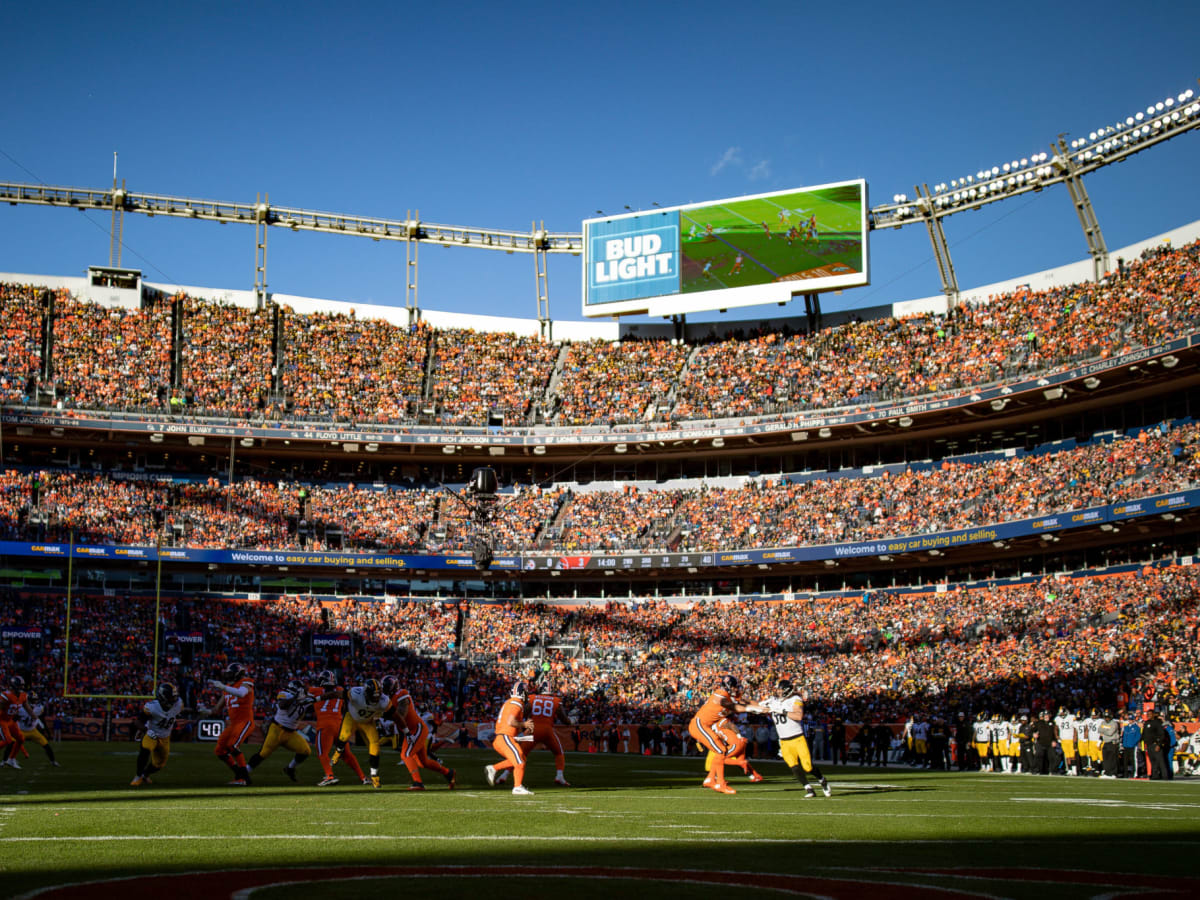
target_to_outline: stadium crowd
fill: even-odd
[[[175,678],[190,706],[209,705],[202,683],[231,659],[255,670],[265,713],[272,686],[330,665],[352,680],[365,672],[402,671],[426,707],[462,721],[486,721],[514,678],[543,667],[572,718],[580,722],[685,722],[723,673],[734,674],[750,691],[767,690],[783,675],[803,685],[815,715],[851,722],[899,722],[915,714],[947,716],[956,711],[1035,711],[1059,707],[1138,709],[1147,704],[1188,715],[1200,709],[1200,576],[1194,567],[1171,566],[1097,577],[1049,577],[1030,583],[886,594],[842,594],[777,603],[730,597],[674,603],[659,599],[562,608],[515,602],[422,601],[326,602],[295,596],[238,602],[213,598],[163,598],[158,624],[165,637],[166,676]],[[75,594],[71,607],[69,687],[71,694],[146,694],[153,675],[154,598],[112,592],[107,596]],[[43,639],[23,639],[11,648],[14,660],[46,694],[58,694],[66,650],[66,601],[61,593],[8,590],[0,596],[0,613],[8,623],[42,629]],[[72,700],[62,708],[73,715],[100,714],[103,701]],[[347,646],[325,650],[310,641],[314,634],[350,636]]]
[[[1200,483],[1200,424],[1150,428],[1128,437],[1044,453],[996,457],[985,462],[943,461],[940,466],[871,476],[842,474],[797,483],[785,478],[751,481],[741,486],[646,491],[630,485],[586,492],[531,487],[497,505],[490,527],[496,549],[507,552],[535,549],[564,553],[671,548],[683,552],[829,544],[979,527],[1036,515],[1048,515],[1179,490]],[[110,544],[165,544],[208,548],[402,550],[442,552],[470,548],[475,533],[467,506],[445,492],[406,488],[382,490],[352,484],[307,486],[292,482],[243,479],[230,486],[212,477],[204,481],[138,480],[74,471],[44,471],[24,475],[11,470],[0,475],[0,533],[12,538]],[[41,485],[34,506],[32,481]]]
[[[156,410],[220,416],[402,424],[412,422],[432,403],[440,425],[486,425],[493,413],[510,426],[545,422],[569,427],[748,416],[864,404],[937,393],[1045,372],[1155,344],[1195,331],[1200,322],[1200,241],[1183,247],[1155,249],[1100,284],[1082,283],[1040,291],[1021,289],[953,309],[948,315],[925,314],[854,322],[804,335],[775,330],[690,345],[664,340],[584,341],[559,347],[531,338],[458,329],[409,328],[347,314],[283,312],[283,346],[272,336],[272,315],[184,297],[183,373],[178,385],[170,384],[170,303],[161,297],[141,310],[113,309],[72,299],[57,293],[53,362],[58,400],[66,407],[108,410]],[[37,287],[0,284],[0,385],[8,402],[31,401],[30,385],[41,376],[36,353],[41,323]],[[282,391],[271,392],[271,371],[277,351],[282,361]]]

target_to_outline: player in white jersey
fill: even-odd
[[[997,763],[1001,771],[1007,774],[1012,772],[1010,755],[1009,750],[1011,738],[1010,722],[998,714],[993,716],[992,724],[992,732],[994,759],[994,768]]]
[[[144,730],[141,738],[135,776],[130,786],[141,786],[152,782],[150,776],[164,768],[169,756],[171,734],[177,718],[183,707],[183,703],[174,684],[162,683],[156,688],[154,698],[145,704],[138,715]]]
[[[912,729],[913,751],[915,758],[915,765],[929,767],[928,745],[930,732],[930,725],[925,714],[918,714],[914,720]]]
[[[1055,735],[1063,754],[1065,774],[1076,776],[1078,763],[1077,754],[1077,738],[1076,717],[1064,707],[1060,707],[1053,721],[1055,729]]]
[[[293,759],[285,766],[283,772],[292,782],[297,782],[296,767],[311,755],[311,748],[298,729],[308,716],[314,698],[300,681],[293,680],[276,694],[276,705],[263,744],[246,765],[251,772],[255,769],[281,745],[294,753]]]
[[[979,760],[979,771],[986,772],[990,770],[989,760],[992,755],[992,744],[993,738],[992,725],[985,712],[978,712],[972,727],[972,737],[974,748]]]
[[[780,680],[777,685],[778,696],[765,699],[758,704],[767,710],[776,729],[780,746],[780,754],[797,780],[805,786],[805,799],[815,797],[813,785],[807,782],[810,776],[817,781],[826,797],[832,796],[827,780],[813,763],[803,725],[804,712],[802,699],[787,678]]]
[[[364,738],[368,746],[371,785],[378,788],[380,784],[380,738],[375,722],[391,706],[391,698],[385,695],[378,680],[372,679],[365,684],[353,687],[347,693],[347,707],[339,737],[339,746],[342,746],[357,733]]]
[[[1084,719],[1081,727],[1082,733],[1082,746],[1080,754],[1084,768],[1090,774],[1094,774],[1100,771],[1102,767],[1102,744],[1100,732],[1100,728],[1104,720],[1099,710],[1093,708],[1088,716]]]
[[[24,742],[30,742],[38,744],[43,748],[53,767],[59,767],[54,750],[44,732],[44,723],[40,720],[46,706],[40,700],[36,692],[29,691],[26,704],[17,708],[13,714]]]

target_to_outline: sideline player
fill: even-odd
[[[254,728],[254,682],[241,664],[235,662],[229,664],[223,673],[223,680],[208,680],[209,685],[222,691],[221,698],[209,714],[217,715],[226,710],[226,722],[214,749],[214,755],[228,766],[234,775],[231,785],[240,786],[249,784],[249,771],[241,746],[248,739]]]
[[[420,774],[421,768],[437,772],[445,778],[451,791],[456,788],[456,773],[431,756],[428,749],[431,733],[430,727],[417,710],[409,692],[401,687],[397,676],[386,676],[381,683],[384,693],[390,701],[388,713],[397,726],[407,730],[401,745],[402,762],[408,769],[413,782],[409,790],[418,791],[426,789]]]
[[[533,792],[524,787],[525,755],[517,741],[527,741],[531,738],[534,726],[532,720],[525,718],[525,708],[529,697],[525,682],[519,681],[512,686],[509,697],[502,706],[496,722],[493,748],[504,758],[498,763],[484,767],[489,786],[496,786],[497,774],[512,768],[514,781],[513,795],[530,796]]]
[[[796,779],[805,786],[805,799],[816,797],[813,785],[807,781],[809,777],[815,779],[826,797],[831,797],[831,790],[823,773],[813,763],[803,725],[805,703],[788,678],[781,678],[776,686],[779,696],[767,698],[761,705],[767,709],[777,732],[780,746],[780,754]]]
[[[339,780],[333,773],[331,755],[335,752],[346,709],[346,692],[336,684],[336,677],[332,671],[327,669],[318,673],[317,684],[308,688],[309,695],[313,697],[315,725],[315,741],[318,758],[324,772],[324,777],[317,786],[330,786],[338,784]],[[340,758],[345,760],[363,785],[371,784],[350,748],[347,744],[341,748]]]
[[[358,733],[366,740],[368,746],[369,784],[377,789],[381,786],[379,769],[381,746],[380,737],[375,724],[379,717],[386,712],[390,704],[390,698],[384,696],[379,680],[371,679],[364,684],[353,687],[347,692],[347,708],[338,737],[338,748],[347,747],[347,742]],[[332,762],[336,762],[341,753],[335,752]]]
[[[732,755],[736,745],[730,741],[728,733],[720,730],[718,724],[732,714],[742,712],[762,712],[761,708],[738,703],[733,697],[738,688],[738,681],[734,676],[726,674],[722,678],[720,684],[708,698],[688,725],[689,734],[700,745],[713,753],[711,769],[703,784],[717,792],[728,794],[737,793],[725,781],[724,769],[726,760]]]
[[[736,256],[731,269],[727,274],[730,276],[741,273],[744,263],[744,259],[743,254],[739,251]]]
[[[973,725],[973,744],[979,760],[979,772],[990,772],[990,760],[992,756],[992,744],[993,736],[992,725],[986,712],[981,711],[976,714],[976,719]]]
[[[1076,717],[1065,707],[1060,707],[1053,721],[1056,738],[1059,744],[1063,757],[1064,773],[1068,775],[1079,775],[1079,764],[1077,754],[1077,738]]]
[[[60,768],[60,764],[56,759],[54,749],[43,731],[44,725],[41,720],[45,706],[39,702],[39,696],[31,690],[27,697],[27,702],[16,710],[17,725],[22,737],[23,742],[29,742],[41,745],[52,766]]]
[[[156,688],[154,698],[145,704],[139,714],[139,718],[144,728],[140,743],[135,776],[130,785],[136,787],[152,783],[151,776],[164,768],[169,756],[171,735],[176,720],[183,707],[183,702],[174,684],[165,681]]]
[[[17,719],[18,711],[26,705],[28,699],[25,689],[25,679],[19,675],[12,675],[9,680],[7,689],[0,696],[0,742],[6,745],[5,756],[3,764],[15,769],[22,768],[15,757],[23,748],[24,741]]]
[[[292,782],[297,782],[296,767],[311,755],[311,748],[298,729],[313,701],[307,689],[301,682],[293,680],[277,693],[275,701],[276,705],[262,746],[253,755],[248,763],[248,770],[253,771],[281,745],[294,753],[293,759],[285,766],[283,772]]]

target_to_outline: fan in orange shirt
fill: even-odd
[[[731,714],[748,711],[755,712],[761,711],[759,707],[739,703],[734,698],[739,686],[736,678],[731,675],[724,675],[721,680],[720,685],[709,697],[689,723],[689,734],[705,749],[712,752],[711,770],[703,785],[721,793],[732,794],[736,793],[725,781],[724,772],[725,762],[736,756],[737,746],[728,733],[719,729],[719,723]]]
[[[308,693],[314,697],[313,706],[316,736],[314,741],[318,757],[324,772],[324,777],[317,786],[331,786],[339,783],[339,779],[333,773],[331,755],[337,744],[346,709],[345,690],[338,686],[335,674],[327,669],[318,673],[316,685],[308,688]],[[345,761],[363,784],[370,783],[348,744],[340,753],[340,759]]]
[[[513,685],[509,697],[502,706],[496,723],[493,747],[503,758],[501,762],[484,767],[489,785],[495,786],[497,773],[513,769],[514,783],[513,795],[528,796],[534,793],[523,786],[525,767],[524,753],[518,741],[526,742],[532,739],[533,721],[525,719],[525,710],[528,694],[525,682],[519,681]]]
[[[409,692],[400,687],[399,679],[392,674],[383,678],[382,685],[384,692],[391,700],[388,714],[396,724],[407,731],[401,749],[403,764],[407,767],[413,782],[409,789],[417,791],[425,789],[420,773],[421,767],[437,772],[445,777],[451,790],[456,788],[456,774],[454,769],[447,768],[439,761],[429,755],[428,748],[430,736],[429,726],[418,712]]]

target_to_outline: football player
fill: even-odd
[[[406,730],[401,748],[402,762],[408,769],[413,782],[409,790],[419,791],[425,789],[419,770],[423,768],[440,773],[446,780],[452,791],[456,786],[456,773],[431,756],[428,751],[430,728],[417,710],[409,692],[401,687],[397,677],[389,675],[383,679],[382,686],[384,693],[390,700],[388,714],[398,727]]]
[[[9,679],[7,688],[0,695],[0,743],[6,744],[4,765],[17,769],[22,768],[15,757],[23,748],[23,738],[16,718],[18,710],[27,703],[24,678],[19,675],[13,675]]]
[[[986,712],[981,711],[977,714],[973,729],[973,744],[979,759],[979,772],[986,772],[990,769],[989,758],[992,754],[992,725],[989,721]]]
[[[826,797],[831,796],[831,790],[820,769],[814,765],[803,726],[804,714],[803,700],[789,679],[783,678],[776,684],[777,696],[768,698],[760,704],[768,711],[776,730],[780,746],[780,754],[796,779],[805,786],[805,799],[815,797],[814,786],[808,782],[809,777],[815,779]]]
[[[222,691],[221,698],[209,714],[217,715],[226,710],[226,722],[214,749],[214,754],[231,769],[234,775],[231,785],[239,786],[249,784],[249,772],[241,746],[248,739],[254,728],[254,682],[241,664],[235,662],[229,664],[223,673],[223,680],[209,680],[207,684]]]
[[[762,712],[761,706],[740,704],[734,698],[740,684],[735,677],[727,674],[722,677],[719,685],[707,699],[695,716],[690,720],[688,728],[690,736],[703,748],[713,753],[711,769],[702,785],[718,792],[728,794],[737,792],[726,783],[724,772],[725,764],[735,747],[727,732],[722,732],[718,727],[718,723],[732,714],[743,712]]]
[[[145,704],[139,714],[139,719],[143,728],[136,767],[136,774],[130,785],[136,787],[152,783],[151,776],[164,768],[169,756],[171,734],[176,720],[183,707],[183,701],[173,683],[163,682],[155,690],[153,699]]]
[[[513,773],[514,785],[512,793],[519,796],[530,796],[534,793],[523,786],[525,767],[525,756],[519,742],[531,741],[534,725],[532,720],[525,718],[525,710],[528,699],[528,692],[525,681],[518,681],[512,686],[509,697],[502,706],[497,719],[493,747],[503,758],[500,762],[485,767],[485,775],[490,786],[496,786],[498,773],[511,769]]]
[[[28,695],[26,704],[21,706],[16,712],[17,725],[23,741],[37,744],[42,747],[52,766],[60,767],[53,748],[43,731],[44,725],[40,720],[45,708],[37,694],[31,690]]]
[[[378,731],[375,724],[378,718],[387,711],[391,699],[384,695],[379,680],[371,679],[364,684],[353,687],[347,693],[347,707],[338,736],[339,749],[347,746],[347,742],[357,733],[366,740],[368,747],[368,759],[370,770],[369,783],[377,789],[381,785],[379,769],[381,745]],[[337,752],[332,761],[336,762],[341,754]]]
[[[278,692],[275,699],[275,708],[263,744],[248,762],[248,770],[253,771],[281,745],[293,752],[294,756],[282,771],[292,782],[297,782],[296,768],[312,753],[308,743],[298,730],[314,700],[306,688],[299,680],[292,680]]]
[[[1063,757],[1065,774],[1070,775],[1078,774],[1076,717],[1065,707],[1060,707],[1053,721],[1056,738],[1059,744]]]
[[[569,785],[565,778],[565,755],[555,728],[556,724],[570,725],[570,721],[562,707],[560,698],[554,693],[548,679],[543,679],[538,693],[529,695],[529,716],[533,724],[533,741],[529,745],[529,751],[541,745],[553,754],[556,773],[554,779],[554,783],[564,787]]]
[[[308,688],[308,692],[313,698],[316,736],[315,740],[318,757],[325,775],[317,786],[331,786],[340,782],[333,772],[331,757],[335,752],[346,709],[346,691],[338,686],[335,674],[329,669],[320,672],[317,677],[317,684]],[[350,747],[343,746],[339,755],[350,767],[363,785],[371,784]]]

